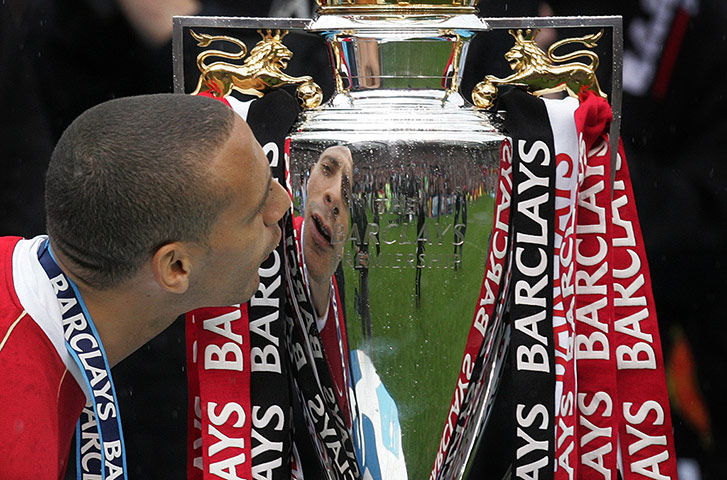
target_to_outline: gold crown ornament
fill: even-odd
[[[281,41],[288,31],[278,29],[273,31],[268,28],[265,32],[258,30],[262,38],[250,52],[247,58],[247,47],[238,39],[229,36],[200,34],[190,30],[191,35],[197,40],[200,47],[208,47],[212,42],[221,41],[228,42],[238,46],[238,53],[230,53],[220,50],[205,50],[197,56],[197,65],[201,73],[194,94],[207,90],[217,97],[225,97],[235,90],[245,94],[261,97],[268,92],[286,85],[299,85],[296,95],[304,108],[314,108],[320,105],[322,98],[322,91],[310,76],[293,77],[283,72],[293,54]],[[244,60],[242,65],[219,61],[208,64],[204,61],[210,57],[219,57],[232,60]]]

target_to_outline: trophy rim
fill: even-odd
[[[440,2],[443,0],[393,0],[316,0],[318,7],[317,12],[321,15],[331,14],[335,15],[346,14],[375,14],[384,15],[391,14],[396,15],[403,14],[407,15],[418,14],[466,14],[477,13],[479,0],[449,0],[449,4]]]
[[[473,6],[463,6],[441,5],[414,4],[403,5],[336,5],[321,6],[316,10],[319,15],[371,14],[382,15],[410,15],[433,14],[440,15],[445,14],[449,15],[476,14],[480,10]]]

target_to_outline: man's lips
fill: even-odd
[[[276,229],[277,231],[275,236],[275,240],[271,242],[270,246],[266,254],[265,254],[261,263],[268,259],[268,258],[277,247],[279,244],[281,240],[282,236],[282,232],[279,226],[276,225]]]
[[[331,229],[325,222],[318,214],[314,214],[311,216],[312,224],[312,232],[314,241],[321,246],[332,248],[331,239]]]

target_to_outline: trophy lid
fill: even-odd
[[[402,0],[315,0],[319,6],[318,13],[323,14],[381,13],[415,13],[458,14],[477,13],[476,5],[479,0],[414,0],[410,1]]]

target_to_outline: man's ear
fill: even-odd
[[[159,285],[165,290],[172,293],[183,294],[188,290],[190,283],[190,276],[193,264],[193,255],[188,245],[178,242],[173,242],[164,245],[158,249],[154,254],[151,261],[151,265],[154,276]]]

